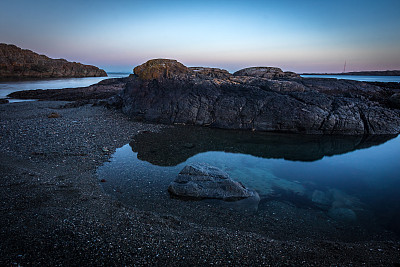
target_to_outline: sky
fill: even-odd
[[[303,0],[258,1],[214,0],[191,1],[169,0],[124,0],[120,1],[88,0],[2,0],[0,6],[0,43],[13,44],[53,58],[64,58],[68,60],[99,66],[107,71],[122,71],[131,72],[134,67],[154,58],[168,58],[175,59],[187,66],[219,67],[233,72],[242,68],[254,66],[273,66],[300,73],[309,72],[342,72],[346,61],[346,71],[379,70],[400,69],[400,0],[349,0],[345,1]]]

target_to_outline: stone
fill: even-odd
[[[307,134],[352,135],[397,135],[400,131],[400,110],[391,108],[388,104],[388,98],[393,94],[388,94],[387,89],[357,81],[317,78],[284,78],[274,79],[259,77],[257,73],[280,73],[275,69],[255,68],[237,73],[227,78],[217,78],[208,76],[185,67],[177,61],[156,59],[135,68],[135,76],[128,81],[120,96],[122,112],[136,120],[155,123],[197,125],[217,128]]]
[[[400,109],[400,93],[396,93],[392,95],[389,99],[390,104],[395,108]]]
[[[213,166],[203,163],[197,163],[195,164],[190,164],[184,167],[178,175],[174,182],[169,185],[168,190],[174,196],[198,199],[210,198],[211,199],[219,199],[232,201],[252,197],[259,200],[259,196],[256,191],[248,189],[238,182],[232,180],[227,173]]]
[[[150,60],[143,64],[134,68],[134,74],[138,76],[141,80],[149,80],[165,78],[171,78],[175,77],[179,75],[186,74],[191,71],[187,67],[180,63],[175,60],[167,59],[154,59]]]
[[[353,222],[357,220],[357,216],[355,212],[351,209],[347,208],[332,208],[328,211],[328,215],[332,218],[338,221],[351,222]]]
[[[234,73],[233,75],[238,76],[248,76],[264,78],[270,79],[289,78],[297,78],[301,77],[297,74],[293,72],[283,72],[280,68],[274,67],[252,67],[248,68],[242,69]]]
[[[9,103],[9,100],[5,99],[0,99],[0,104],[5,104]]]
[[[64,59],[52,59],[44,55],[40,55],[32,51],[20,48],[14,45],[0,43],[0,80],[38,79],[50,78],[73,77],[102,77],[107,75],[105,71],[94,66],[73,62],[69,62]]]
[[[204,75],[208,77],[215,78],[224,79],[229,78],[233,75],[226,70],[217,68],[198,67],[190,67],[189,69],[197,73],[197,74]]]
[[[61,116],[57,113],[53,112],[49,114],[48,117],[49,118],[58,118]]]
[[[314,190],[314,191],[311,198],[312,202],[316,203],[318,205],[326,206],[330,206],[332,201],[331,200],[329,196],[325,193],[319,190]]]

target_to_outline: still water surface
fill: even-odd
[[[186,221],[214,227],[225,227],[255,232],[274,238],[288,239],[317,238],[348,241],[372,239],[397,239],[400,233],[400,137],[357,137],[307,136],[242,132],[180,127],[164,130],[160,133],[141,133],[130,143],[117,150],[110,160],[97,170],[99,178],[107,180],[102,185],[106,191],[129,206],[170,216],[176,216]],[[257,191],[262,199],[259,203],[242,201],[230,202],[205,200],[199,201],[186,201],[170,197],[167,188],[186,164],[204,162],[226,171],[232,178]]]
[[[301,75],[301,77],[308,78],[329,78],[344,79],[361,81],[374,82],[400,82],[400,76],[368,76],[348,75]]]

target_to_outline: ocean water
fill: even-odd
[[[301,75],[301,77],[308,78],[329,78],[344,79],[361,81],[376,82],[400,82],[400,76],[367,76],[347,75]]]
[[[165,129],[160,133],[143,133],[136,137],[134,141],[118,149],[109,161],[97,170],[98,178],[107,180],[102,184],[105,191],[129,206],[151,212],[156,212],[167,217],[178,217],[185,221],[213,227],[226,227],[234,229],[254,232],[274,238],[287,239],[311,238],[346,241],[365,240],[381,240],[398,239],[400,235],[400,137],[388,136],[365,137],[321,136],[308,136],[228,131],[186,127]],[[235,180],[258,192],[261,198],[260,202],[242,200],[234,202],[228,202],[213,200],[183,200],[170,196],[167,190],[168,186],[188,163],[206,163],[224,170]]]
[[[96,83],[100,82],[102,80],[110,78],[120,78],[129,76],[129,73],[108,73],[108,77],[96,77],[74,78],[62,78],[41,80],[23,81],[0,82],[0,98],[7,98],[7,95],[13,92],[18,91],[26,90],[47,89],[54,89],[73,88],[89,86]],[[24,100],[16,100],[10,99],[10,102],[19,102]]]

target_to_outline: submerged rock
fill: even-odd
[[[347,208],[333,208],[328,211],[328,215],[332,218],[339,221],[352,222],[356,221],[357,220],[357,216],[355,212],[351,209]]]
[[[398,134],[400,130],[400,110],[394,109],[387,99],[394,94],[385,89],[362,82],[346,80],[310,78],[292,78],[292,75],[281,76],[279,69],[269,68],[249,68],[230,75],[223,71],[195,68],[191,69],[174,60],[156,59],[134,68],[135,75],[126,85],[121,95],[122,112],[135,119],[155,123],[201,125],[218,128],[313,134],[365,135],[380,134]]]
[[[196,164],[192,164],[185,166],[179,174],[175,181],[170,184],[168,190],[171,194],[176,196],[200,199],[206,198],[228,200],[238,200],[251,197],[259,200],[259,196],[257,192],[246,188],[242,184],[231,179],[228,174],[217,168],[204,163],[198,163]]]

